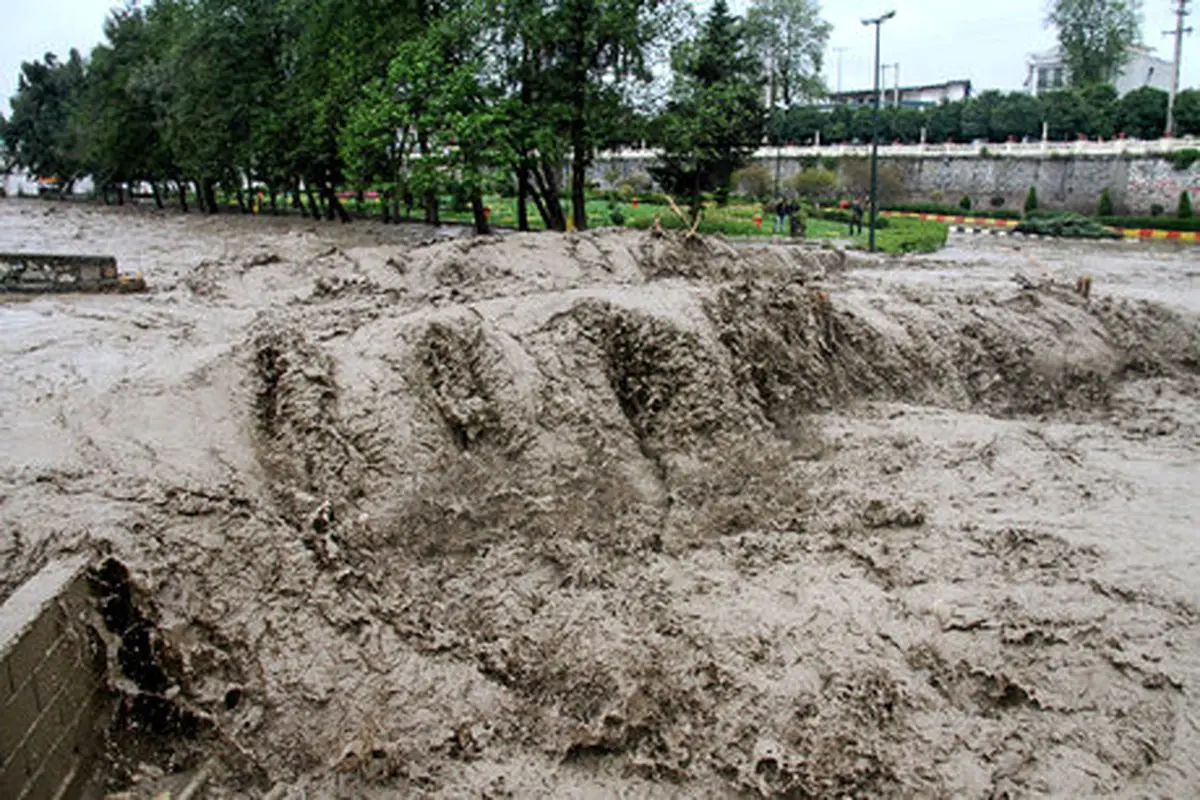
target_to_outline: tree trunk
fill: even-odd
[[[572,208],[575,230],[587,230],[586,202],[587,166],[588,150],[586,141],[582,136],[574,143],[572,163]]]
[[[187,196],[187,181],[176,179],[176,186],[178,191],[181,211],[182,213],[187,214],[189,210]]]
[[[325,189],[327,197],[327,219],[332,220],[335,214],[342,224],[350,223],[352,219],[338,198],[337,193],[334,187],[326,185]]]
[[[239,209],[243,214],[248,213],[249,210],[246,204],[243,190],[239,185],[236,190],[236,197]]]
[[[164,206],[162,194],[157,183],[151,180],[150,183],[157,209],[162,210]]]
[[[204,178],[201,182],[201,191],[203,195],[205,208],[208,214],[215,214],[219,213],[218,203],[217,203],[214,184],[210,179]]]
[[[273,216],[277,215],[278,211],[276,191],[273,187],[269,189],[269,193],[271,214]]]
[[[538,190],[533,195],[538,205],[539,211],[542,215],[546,228],[550,230],[566,231],[566,218],[562,206],[554,166],[543,163],[535,163],[532,173]],[[538,203],[538,194],[542,197]]]
[[[292,208],[300,211],[302,218],[309,216],[301,199],[301,192],[299,184],[299,181],[294,181],[291,196]]]
[[[306,182],[304,191],[308,201],[308,205],[311,215],[314,220],[321,220],[321,212],[313,192],[311,185]]]
[[[517,167],[518,192],[517,219],[517,226],[519,231],[529,231],[529,226],[527,204],[530,191],[528,170],[528,166],[524,154]]]
[[[391,220],[391,207],[395,191],[385,189],[381,197],[381,219],[383,224],[389,224]]]
[[[116,184],[117,202],[117,206],[123,206],[125,198],[124,195],[124,186],[121,182]]]
[[[472,207],[474,222],[474,227],[476,235],[486,235],[490,233],[490,226],[488,218],[485,211],[481,192],[476,192],[472,197],[471,203]]]

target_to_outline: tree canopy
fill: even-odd
[[[1058,30],[1058,38],[1072,87],[1112,82],[1129,58],[1130,47],[1140,42],[1141,0],[1053,0],[1047,21]]]

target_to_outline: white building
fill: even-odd
[[[1174,63],[1156,57],[1150,49],[1143,47],[1133,47],[1130,53],[1130,57],[1113,83],[1120,97],[1136,89],[1147,86],[1170,91]],[[1066,87],[1070,80],[1060,47],[1045,52],[1030,54],[1028,58],[1024,87],[1034,95]]]
[[[942,83],[911,86],[881,86],[882,105],[901,105],[917,107],[936,105],[944,101],[956,101],[971,97],[972,87],[970,80],[948,80]],[[854,105],[871,104],[874,100],[874,89],[869,89],[829,93],[827,103],[833,105]]]

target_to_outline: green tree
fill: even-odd
[[[37,175],[57,178],[67,188],[83,171],[83,161],[80,143],[74,139],[70,119],[74,105],[79,102],[85,78],[83,58],[73,49],[67,61],[62,62],[52,53],[47,53],[42,61],[22,62],[17,93],[11,101],[12,114],[5,127],[4,138],[9,160],[16,166],[24,168]]]
[[[962,113],[962,136],[968,140],[982,140],[989,141],[993,138],[992,127],[992,115],[1004,96],[999,92],[994,90],[987,90],[976,97],[966,101]]]
[[[1125,95],[1117,104],[1116,123],[1119,129],[1128,135],[1143,139],[1154,139],[1160,136],[1165,128],[1168,99],[1167,92],[1151,87],[1142,87]]]
[[[962,136],[964,101],[943,101],[925,112],[926,139],[931,142],[942,142],[959,140]]]
[[[1024,202],[1023,209],[1024,213],[1027,214],[1038,209],[1039,205],[1036,187],[1031,186],[1028,191],[1027,195]]]
[[[817,0],[752,0],[745,21],[747,46],[763,58],[770,90],[769,107],[773,108],[780,104],[789,110],[796,101],[821,97],[826,91],[820,76],[824,52],[833,26],[821,18]]]
[[[1079,133],[1087,133],[1091,124],[1091,114],[1079,91],[1070,89],[1047,92],[1040,96],[1048,137],[1053,140],[1059,141],[1075,139]]]
[[[1061,46],[1071,85],[1080,86],[1113,81],[1128,59],[1130,47],[1140,42],[1141,0],[1053,0],[1047,22],[1058,30],[1058,39]]]
[[[1009,137],[1020,139],[1024,137],[1040,138],[1044,112],[1041,103],[1037,97],[1021,92],[1012,92],[1002,97],[993,108],[990,123],[991,135],[994,140],[1005,140]]]
[[[1100,194],[1097,206],[1097,216],[1102,217],[1110,217],[1114,215],[1114,209],[1113,204],[1109,190],[1105,187]]]
[[[1193,216],[1193,212],[1189,192],[1185,190],[1180,193],[1176,216],[1181,219],[1189,219]]]
[[[689,195],[693,214],[699,214],[701,191],[727,192],[730,176],[761,142],[765,122],[761,88],[761,65],[758,57],[746,48],[741,20],[730,14],[725,0],[716,0],[697,37],[680,45],[673,55],[674,76],[670,102],[658,121],[656,137],[660,148],[659,164],[651,171],[668,191]]]
[[[1179,92],[1176,98],[1175,112],[1177,133],[1183,136],[1195,136],[1200,135],[1200,89],[1188,89]]]

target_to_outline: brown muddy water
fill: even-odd
[[[128,699],[106,771],[107,788],[146,797],[204,767],[206,797],[1191,796],[1200,779],[1200,253],[1145,244],[1082,245],[959,236],[935,256],[878,259],[798,248],[754,248],[614,231],[441,241],[427,229],[167,215],[0,201],[0,249],[111,254],[150,282],[148,295],[9,298],[1,303],[0,595],[57,552],[82,551],[128,568],[140,617],[154,627],[150,663],[111,678]],[[1083,273],[1094,277],[1089,301],[1068,288]]]

